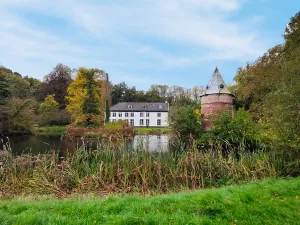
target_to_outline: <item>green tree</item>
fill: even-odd
[[[56,119],[57,121],[58,109],[59,103],[54,99],[54,95],[48,95],[42,103],[40,104],[39,109],[39,124],[42,125],[50,125],[55,124]]]
[[[18,74],[14,74],[11,70],[4,67],[0,67],[0,122],[0,134],[19,133],[31,133],[34,122],[35,112],[35,102],[31,99],[29,99],[29,83],[21,78]]]
[[[110,114],[109,101],[107,97],[106,100],[105,110],[106,108],[105,113],[105,123],[108,123],[110,118]]]
[[[187,141],[190,137],[197,138],[199,137],[202,132],[202,125],[201,121],[200,110],[198,106],[196,105],[184,105],[186,106],[179,105],[175,105],[170,108],[169,117],[169,121],[170,127],[176,135],[180,141],[181,143]]]

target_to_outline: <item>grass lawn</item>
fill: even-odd
[[[0,201],[0,224],[291,224],[293,225],[300,224],[300,177],[287,180],[267,180],[259,182],[253,182],[245,185],[224,187],[217,189],[165,195],[160,195],[152,197],[124,196],[119,196],[104,198],[84,199],[69,199],[63,200],[51,199],[34,200],[34,198],[22,198],[10,200]]]
[[[135,127],[135,132],[143,134],[156,134],[167,133],[171,131],[170,128],[166,127]]]
[[[66,130],[66,126],[50,126],[38,127],[38,126],[34,128],[34,133],[37,134],[56,134],[54,135],[60,134],[64,134]]]

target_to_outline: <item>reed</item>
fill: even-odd
[[[2,163],[2,167],[0,171],[0,197],[32,193],[46,194],[81,193],[93,192],[99,194],[124,193],[138,192],[142,194],[163,193],[191,189],[202,189],[237,183],[269,177],[283,176],[284,166],[287,162],[280,161],[272,152],[267,152],[264,148],[252,152],[246,151],[241,145],[238,150],[224,152],[215,145],[212,149],[198,150],[195,145],[186,150],[180,150],[170,153],[164,153],[160,152],[152,153],[142,149],[138,149],[134,152],[126,150],[125,141],[121,140],[118,144],[110,142],[98,141],[96,149],[89,149],[85,146],[78,148],[75,154],[61,159],[56,151],[43,155],[25,155],[13,157],[8,150],[0,151]]]

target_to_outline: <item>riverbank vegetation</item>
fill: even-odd
[[[97,224],[299,224],[299,218],[300,196],[299,197],[300,182],[299,178],[284,180],[269,179],[261,182],[252,182],[246,185],[237,185],[216,189],[175,194],[163,195],[145,198],[138,196],[117,196],[105,198],[100,198],[84,197],[59,200],[48,197],[40,199],[25,197],[0,202],[0,221],[4,224]]]
[[[160,152],[154,153],[141,149],[131,152],[126,149],[125,140],[118,143],[99,141],[95,150],[84,146],[68,157],[62,159],[54,150],[51,154],[30,156],[26,155],[13,157],[9,151],[0,151],[2,166],[0,176],[0,190],[2,197],[33,193],[40,194],[61,194],[94,192],[98,194],[119,193],[163,193],[188,189],[202,189],[210,187],[215,187],[271,177],[288,176],[295,176],[299,175],[300,162],[299,155],[282,153],[262,148],[249,153],[242,143],[236,148],[228,146],[226,153],[221,144],[199,151],[197,144],[189,148],[191,149],[167,153]]]

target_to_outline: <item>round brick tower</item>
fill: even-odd
[[[223,79],[217,68],[216,68],[211,78],[209,83],[206,88],[204,92],[201,96],[201,112],[203,119],[203,126],[204,130],[209,130],[212,124],[209,120],[209,115],[216,114],[221,112],[225,110],[231,111],[233,114],[233,101],[234,97],[231,93],[227,88]]]

